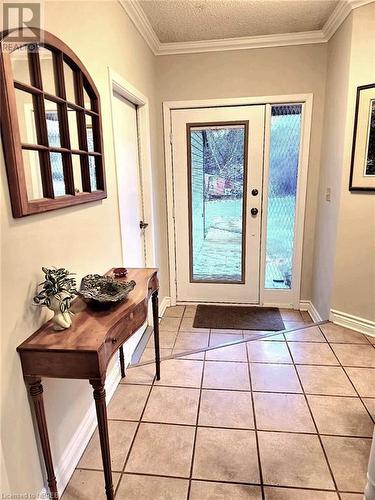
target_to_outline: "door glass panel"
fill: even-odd
[[[244,252],[245,226],[244,209],[246,200],[244,196],[246,180],[247,153],[246,149],[247,124],[219,124],[204,126],[188,126],[188,138],[190,206],[190,281],[235,283],[244,282]]]
[[[270,289],[290,289],[292,285],[292,276],[294,241],[296,200],[301,128],[301,117],[302,105],[272,105],[271,124],[269,170],[268,193],[267,228],[265,288]]]

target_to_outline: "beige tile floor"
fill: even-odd
[[[263,332],[193,329],[194,306],[169,307],[160,324],[161,356],[175,358],[162,361],[160,382],[154,381],[154,363],[128,368],[126,377],[118,387],[108,407],[108,411],[114,485],[117,499],[126,500],[256,500],[345,500],[362,498],[375,416],[375,340],[330,323],[312,327],[308,314],[297,311],[282,311],[286,327],[300,330],[269,336],[261,340],[253,340]],[[63,500],[105,499],[98,437],[95,432],[63,496]],[[140,362],[150,363],[155,355],[151,338]]]

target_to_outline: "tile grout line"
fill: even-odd
[[[194,436],[193,441],[193,448],[192,452],[190,470],[188,487],[187,494],[187,500],[189,499],[190,495],[193,472],[196,444],[198,431],[198,427],[200,411],[201,399],[202,398],[203,382],[205,369],[205,365],[206,361],[205,360],[203,361],[201,378],[199,390],[199,395],[196,420]]]
[[[337,360],[339,364],[339,365],[344,372],[349,381],[358,397],[365,409],[373,423],[375,424],[375,419],[372,415],[363,401],[362,397],[352,381],[346,370],[347,367],[343,366],[343,365],[331,345],[328,341],[326,335],[325,335],[323,330],[319,327],[320,330],[322,334],[327,341],[330,348]],[[356,367],[349,366],[349,368],[363,368],[367,369],[371,367],[360,367],[354,366]]]
[[[336,480],[334,476],[333,471],[329,462],[328,457],[321,438],[318,427],[316,422],[311,408],[306,394],[301,380],[291,351],[287,341],[287,346],[289,353],[292,358],[294,369],[300,385],[302,390],[303,395],[315,428],[318,439],[325,458],[328,469],[332,479],[335,490],[338,495],[338,486]]]
[[[317,435],[321,444],[334,484],[336,488],[336,493],[340,496],[331,467],[320,436],[326,436],[363,439],[368,439],[368,436],[348,436],[344,435],[320,433],[315,420],[307,398],[307,394],[303,386],[298,373],[297,366],[311,366],[308,364],[299,364],[295,362],[288,344],[296,341],[288,341],[282,332],[287,347],[292,359],[292,363],[253,362],[262,364],[293,365],[312,419],[317,432],[315,433],[272,430],[264,430],[264,432],[274,432],[294,434]],[[135,420],[107,419],[113,421],[119,421],[138,422],[131,444],[127,453],[122,471],[112,471],[121,474],[115,491],[115,495],[117,494],[123,475],[131,474],[171,478],[175,478],[177,476],[166,476],[155,474],[128,472],[125,471],[140,425],[153,388],[155,385],[155,375],[152,380],[151,384],[139,384],[130,382],[128,385],[138,386],[149,386],[148,394],[138,421]],[[206,359],[206,350],[203,350],[204,354],[201,380],[199,390],[199,398],[196,421],[196,425],[180,424],[176,423],[171,425],[189,426],[195,428],[193,448],[187,497],[189,498],[191,485],[194,461],[196,440],[198,428],[229,429],[250,430],[247,428],[218,427],[210,426],[198,426],[199,418],[201,398],[203,389],[203,382]],[[252,386],[249,356],[247,348],[246,349],[249,376],[250,380],[250,391],[230,389],[224,390],[239,392],[250,392],[252,400],[254,423],[257,447],[259,472],[262,492],[262,498],[264,498],[264,486],[261,467],[259,444],[253,393],[276,393],[273,391],[253,391]],[[335,352],[331,344],[327,339],[323,331],[319,328],[326,342],[317,343],[319,344],[328,343],[332,352],[340,365],[311,365],[318,366],[341,367],[352,385],[357,396],[350,396],[322,394],[316,395],[338,397],[359,398],[373,422],[371,415],[338,357]],[[197,479],[197,481],[203,481],[233,484],[247,484],[260,487],[258,483],[246,483],[205,479]],[[268,485],[266,486],[297,489],[307,489],[300,487],[290,487],[286,485]],[[335,344],[358,345],[369,345],[363,344],[343,342],[331,342]],[[318,488],[306,488],[313,491],[333,491],[333,490]],[[248,339],[235,342],[235,344],[246,342],[246,347],[253,339]],[[237,361],[211,360],[217,362],[244,363]],[[167,422],[150,422],[146,423],[161,425],[169,423]],[[102,470],[100,469],[90,469],[75,467],[79,470]],[[212,333],[209,329],[208,342],[210,343]],[[295,393],[275,392],[278,394],[297,394]],[[225,347],[221,345],[212,347],[216,349]],[[375,346],[366,338],[367,342],[375,348]],[[179,387],[177,386],[167,386],[160,385],[160,387]],[[357,368],[374,368],[372,367],[362,367],[353,366]],[[318,344],[315,342],[306,342],[304,343]],[[206,389],[214,391],[223,389],[212,389]],[[179,329],[176,336],[175,342],[180,331]],[[321,325],[309,325],[311,327]],[[180,319],[180,325],[182,320],[183,316]],[[177,358],[181,358],[181,353]],[[306,327],[297,329],[305,329]],[[187,479],[186,477],[180,479]]]
[[[299,344],[306,343],[316,345],[324,344],[353,345],[367,345],[367,344],[348,342],[330,342],[324,337],[325,340],[320,342],[299,340],[297,341],[291,341],[286,338],[284,333],[280,332],[270,332],[270,333],[259,336],[252,339],[241,339],[234,341],[230,341],[226,343],[191,350],[187,350],[177,354],[172,354],[161,359],[163,360],[178,359],[200,353],[236,345],[249,342],[262,341],[277,335],[283,335],[284,340],[276,340],[273,342],[287,342]],[[286,333],[298,331],[320,326],[319,322],[287,331],[289,332]],[[131,365],[129,368],[135,368],[140,366],[144,366],[154,363],[150,360]],[[174,349],[178,334],[189,333],[195,333],[193,332],[186,332],[177,330],[175,340],[172,348],[172,352]],[[330,365],[311,363],[296,363],[297,365],[301,364],[321,366],[338,366],[336,365]],[[375,369],[375,367],[366,367],[370,369]],[[351,366],[352,367],[361,367],[356,365]],[[197,332],[198,334],[204,332]],[[161,348],[167,348],[166,346]],[[327,323],[325,322],[321,324]]]
[[[278,335],[282,335],[285,341],[286,339],[283,333],[285,330],[279,331],[265,331],[264,333],[256,334],[258,336],[252,339],[241,339],[236,341],[232,341],[214,346],[201,349],[189,350],[186,351],[177,355],[172,354],[163,358],[163,360],[174,359],[178,358],[184,355],[189,355],[223,347],[227,347],[233,345],[246,342],[251,341],[261,340],[273,337]],[[203,333],[207,333],[207,332],[201,332],[185,331],[180,329],[181,324],[183,317],[181,317],[179,326],[176,331],[164,330],[170,333],[176,333],[176,337],[172,348],[172,352],[175,347],[175,344],[178,334],[189,333],[196,334]],[[293,328],[286,330],[289,332],[297,331],[313,327],[318,325],[319,323],[306,324],[306,325]],[[153,361],[151,360],[132,365],[128,368],[133,368],[153,363]],[[210,333],[212,329],[208,329],[208,333],[209,333]],[[244,336],[243,331],[245,330],[241,330],[243,336]],[[326,321],[322,322],[326,324]]]
[[[265,483],[264,486],[268,488],[273,488],[290,489],[298,491],[300,490],[305,491],[335,493],[334,490],[325,488],[316,488],[304,486],[278,485]],[[226,484],[231,485],[250,486],[254,486],[259,488],[259,483],[245,482],[232,481],[226,480],[219,481],[214,479],[206,479],[194,478],[194,481],[200,482],[204,482]],[[122,475],[126,476],[127,475],[148,476],[158,478],[174,479],[185,480],[186,482],[187,478],[186,477],[178,476],[171,476],[160,474],[137,472],[127,472],[125,471]],[[362,494],[362,492],[345,490],[341,490],[337,493]],[[78,470],[97,472],[103,472],[103,469],[97,469],[81,468]],[[122,473],[118,471],[113,472],[120,474]]]
[[[348,398],[357,398],[357,395],[346,395],[340,394],[324,393],[306,392],[306,395],[311,396],[326,396]],[[262,390],[253,390],[254,393],[282,394],[301,394],[301,392],[288,391]],[[199,389],[199,387],[185,386],[181,385],[168,385],[158,384],[158,387],[171,387],[185,389]],[[214,391],[221,390],[237,392],[250,392],[250,390],[240,389],[223,389],[209,388],[205,388],[205,390]],[[145,386],[151,386],[147,383],[128,382],[130,383],[126,385]],[[327,365],[327,367],[336,368],[340,368],[340,366],[334,365]],[[202,362],[204,360],[188,360],[184,359],[184,361],[198,361]],[[375,397],[369,397],[366,399],[375,399]],[[309,365],[295,365],[298,366],[311,366]],[[222,363],[228,363],[227,361]],[[121,384],[125,386],[125,383]],[[291,364],[287,366],[292,366]]]
[[[118,491],[124,474],[127,463],[134,445],[134,443],[138,433],[146,407],[150,397],[154,384],[156,377],[156,375],[154,375],[148,394],[146,399],[140,416],[136,428],[135,432],[128,451],[126,455],[124,463],[118,483],[114,493],[114,497],[116,497]]]
[[[247,365],[249,380],[250,391],[252,406],[252,410],[254,422],[255,437],[256,443],[258,463],[259,474],[259,478],[261,491],[262,500],[265,500],[265,493],[264,489],[263,476],[261,460],[260,452],[259,439],[257,425],[255,406],[253,393],[252,386],[252,379],[250,367],[249,355],[247,347],[247,343],[245,346],[246,350],[247,361]]]
[[[311,436],[318,434],[315,432],[273,429],[258,429],[258,431],[268,433],[290,434]],[[178,426],[195,428],[197,424],[175,423],[177,422],[160,421],[142,420],[141,423],[145,423],[153,425],[161,425]],[[201,424],[197,426],[201,428],[214,429],[250,431],[255,431],[255,427],[231,427],[223,426],[203,425]],[[368,439],[372,437],[372,436],[341,434],[333,434],[320,432],[320,435],[324,437],[334,437],[349,438]],[[122,422],[137,423],[139,420],[121,419],[109,419],[109,421]],[[284,395],[294,395],[301,396],[304,394],[298,393],[299,394],[278,393]],[[242,392],[250,393],[250,391],[237,391]],[[221,391],[228,391],[225,389],[218,389]],[[211,389],[202,389],[208,391]],[[196,388],[188,388],[193,390]],[[76,467],[81,469],[83,467]],[[154,387],[160,387],[159,385]],[[200,390],[197,387],[196,390]]]

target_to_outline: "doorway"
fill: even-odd
[[[205,109],[177,110],[173,112],[172,123],[174,174],[174,191],[179,200],[175,208],[176,259],[177,301],[193,301],[216,302],[223,296],[227,302],[257,303],[259,293],[259,272],[261,220],[260,216],[263,155],[264,106],[250,106],[238,108],[233,107]]]
[[[174,261],[169,264],[173,281],[171,287],[171,303],[189,303],[200,302],[268,305],[299,307],[300,280],[308,148],[308,128],[312,105],[306,97],[297,102],[261,102],[247,105],[184,107],[179,103],[166,103],[164,107],[165,126],[170,128],[170,160],[167,164],[167,175],[170,247]]]
[[[155,245],[153,217],[152,183],[149,111],[148,98],[115,72],[109,68],[108,73],[111,99],[112,125],[116,170],[119,214],[121,231],[122,253],[122,265],[126,267],[155,267]],[[125,367],[130,363],[135,350],[143,350],[143,345],[147,340],[151,329],[146,327],[153,324],[150,304],[148,319],[142,327],[124,345]]]
[[[137,108],[134,104],[114,90],[113,95],[113,125],[115,145],[120,219],[122,242],[123,262],[126,267],[145,267],[145,233],[146,227],[141,227],[144,223],[142,193],[139,159],[139,147],[137,117]]]

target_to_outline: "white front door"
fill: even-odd
[[[122,242],[123,262],[126,267],[143,267],[145,263],[145,247],[144,230],[140,228],[140,222],[143,218],[142,195],[139,164],[139,150],[137,124],[137,110],[135,105],[114,91],[113,96],[113,126],[115,143],[120,219]]]
[[[263,159],[265,105],[172,110],[172,138],[176,259],[176,279],[177,301],[259,303],[259,282]]]

